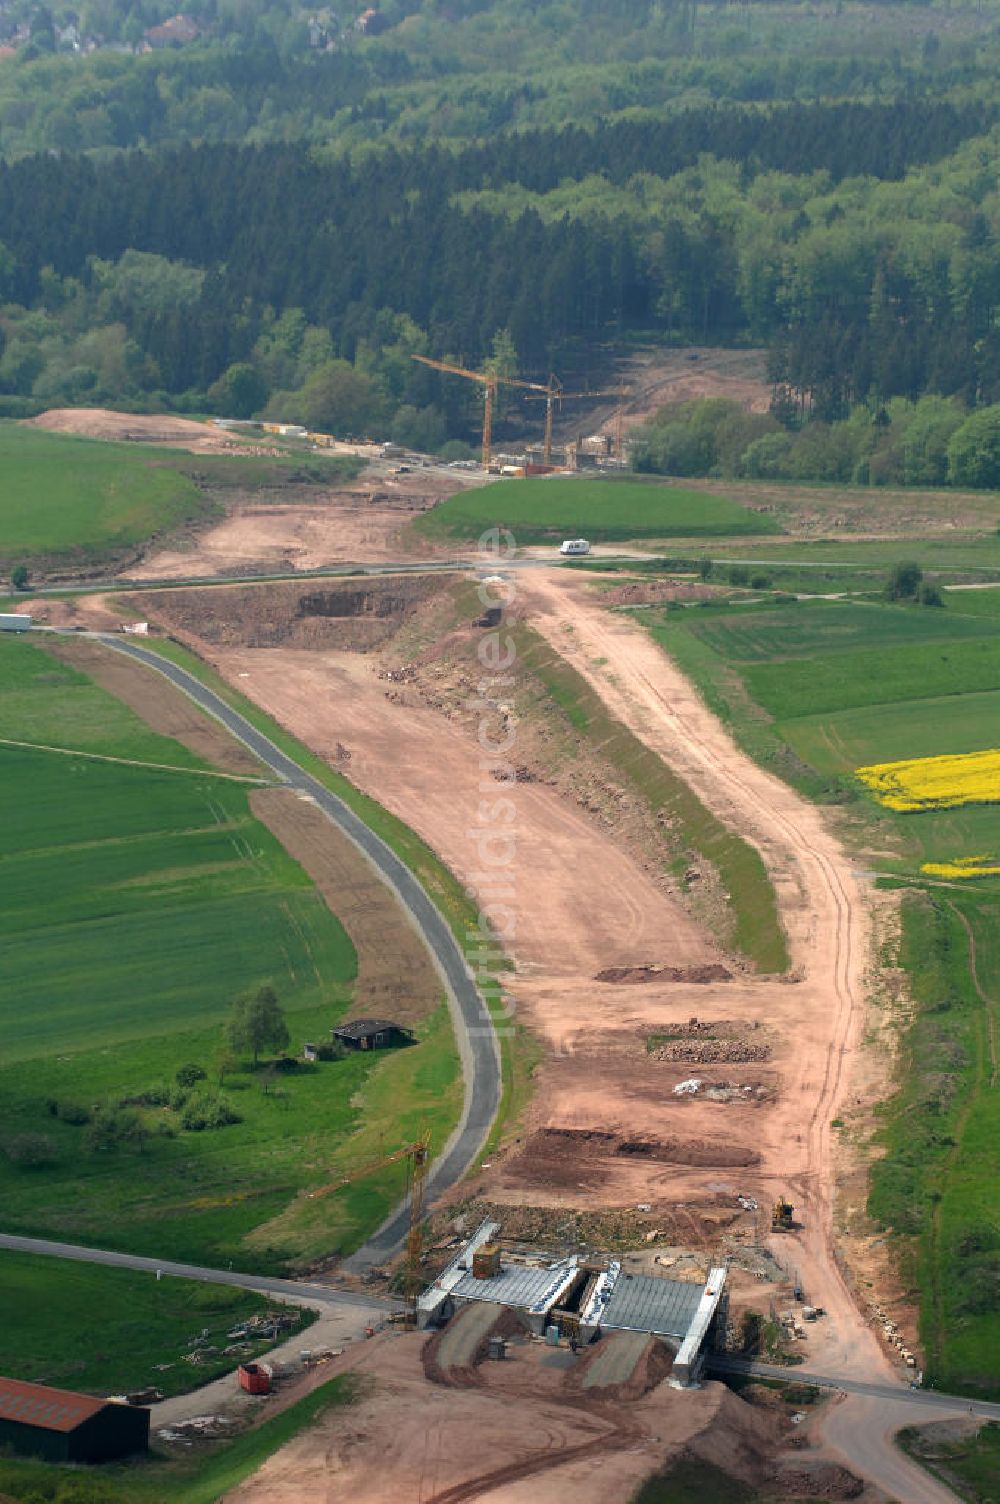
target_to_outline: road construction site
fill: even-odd
[[[747,1271],[734,1287],[734,1310],[791,1303],[795,1285],[826,1314],[793,1343],[815,1370],[902,1388],[908,1377],[862,1313],[837,1252],[834,1221],[837,1159],[830,1125],[857,1078],[873,954],[868,881],[846,854],[823,814],[740,752],[679,671],[642,630],[571,570],[531,568],[493,589],[506,626],[525,625],[579,673],[615,717],[682,778],[707,809],[759,851],[777,898],[791,963],[781,975],[759,975],[733,945],[730,896],[709,862],[691,865],[682,841],[602,756],[564,706],[544,703],[529,670],[504,664],[508,678],[485,687],[475,579],[497,569],[488,556],[466,578],[415,574],[349,581],[176,588],[119,600],[191,649],[313,751],[414,829],[478,898],[508,962],[507,1010],[540,1046],[531,1102],[477,1172],[437,1207],[439,1233],[467,1199],[506,1212],[533,1210],[554,1239],[569,1213],[619,1216],[623,1236],[655,1258],[693,1258],[698,1279],[717,1258]],[[812,1417],[808,1463],[794,1484],[772,1472],[783,1433],[770,1412],[745,1406],[716,1384],[668,1404],[656,1383],[643,1398],[582,1398],[562,1367],[527,1337],[510,1364],[440,1363],[472,1372],[460,1382],[428,1377],[416,1333],[365,1346],[358,1368],[377,1380],[372,1396],[329,1427],[295,1441],[233,1496],[242,1501],[327,1498],[332,1478],[357,1500],[562,1499],[627,1500],[642,1478],[685,1449],[713,1459],[744,1447],[742,1477],[792,1496],[861,1497],[843,1468],[857,1454],[856,1472],[929,1504],[951,1496],[893,1449],[884,1417],[850,1397]],[[252,538],[246,518],[230,517],[201,552],[166,552],[143,563],[144,578],[166,580],[280,556],[282,529],[301,524],[277,511]],[[359,562],[388,560],[399,543],[403,507],[336,501],[283,563],[326,562],[345,511],[360,511],[370,531],[337,540]],[[771,1232],[771,1203],[786,1193],[795,1211],[789,1230]],[[644,1345],[629,1357],[659,1374]],[[295,832],[306,863],[311,837]]]
[[[471,888],[483,864],[470,831],[490,787],[516,807],[516,859],[505,895],[509,996],[518,1021],[545,1045],[528,1111],[464,1191],[499,1207],[534,1206],[557,1218],[561,1208],[626,1212],[637,1240],[733,1255],[768,1242],[771,1201],[786,1191],[796,1208],[794,1229],[773,1243],[789,1289],[794,1280],[828,1313],[804,1338],[813,1364],[849,1375],[892,1379],[894,1370],[852,1297],[833,1253],[833,1168],[830,1130],[860,1036],[869,933],[860,880],[815,811],[740,755],[669,662],[636,626],[608,613],[579,577],[538,570],[519,576],[517,611],[591,682],[620,719],[679,770],[706,804],[758,846],[776,888],[793,961],[787,975],[760,977],[725,946],[724,903],[707,868],[686,884],[665,870],[663,839],[633,790],[609,787],[597,753],[582,744],[567,758],[551,715],[518,724],[513,783],[484,782],[479,711],[467,708],[478,676],[476,653],[481,634],[451,580],[430,577],[351,582],[314,592],[294,583],[161,592],[142,609],[381,804],[406,820]],[[508,711],[491,705],[488,735],[496,745]],[[640,986],[596,978],[638,968],[646,978]]]

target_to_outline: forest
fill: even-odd
[[[217,0],[193,11],[204,31],[196,46],[140,55],[103,49],[78,58],[49,50],[0,62],[0,410],[12,415],[67,401],[285,416],[348,434],[394,427],[406,442],[432,449],[474,435],[474,399],[408,358],[418,352],[474,363],[496,358],[532,377],[569,369],[600,385],[618,352],[642,342],[767,346],[778,422],[840,424],[860,405],[874,413],[936,395],[966,412],[1000,401],[999,110],[992,85],[1000,39],[990,8],[881,5],[866,23],[849,3],[825,22],[797,7],[627,3],[628,23],[613,26],[594,3],[385,4],[382,35],[360,37],[350,16],[324,21],[316,46],[277,35],[298,14],[288,5],[229,6]],[[162,7],[103,3],[122,24],[162,20]],[[221,107],[214,126],[194,102],[200,91]],[[78,12],[78,29],[97,26],[98,7]],[[53,135],[52,102],[66,117]]]

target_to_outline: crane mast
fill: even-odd
[[[453,363],[438,360],[413,353],[412,359],[433,369],[477,382],[484,387],[484,405],[482,443],[482,463],[485,470],[489,469],[491,454],[493,408],[500,384],[548,394],[551,400],[552,385],[547,386],[510,377],[504,377],[488,372],[475,371]]]
[[[404,1160],[409,1162],[409,1214],[403,1274],[403,1288],[409,1320],[416,1322],[416,1304],[420,1291],[421,1279],[420,1266],[423,1249],[423,1217],[430,1160],[430,1132],[425,1132],[422,1137],[364,1166],[360,1169],[308,1192],[309,1199],[320,1198],[331,1194],[390,1165]]]

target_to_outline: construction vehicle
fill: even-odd
[[[484,409],[482,439],[482,465],[484,470],[489,470],[491,454],[493,410],[500,384],[546,394],[550,402],[555,391],[552,377],[548,386],[511,377],[503,377],[491,372],[474,371],[459,365],[430,358],[422,355],[414,354],[412,359],[440,372],[459,376],[482,384],[484,391]]]
[[[788,1231],[793,1228],[793,1206],[783,1197],[779,1197],[774,1203],[772,1208],[771,1225],[773,1232]]]
[[[360,1169],[307,1193],[310,1199],[326,1196],[393,1164],[402,1161],[408,1161],[408,1183],[409,1211],[408,1230],[403,1268],[403,1293],[407,1309],[407,1320],[414,1325],[416,1320],[416,1304],[422,1282],[420,1268],[423,1249],[423,1215],[427,1177],[430,1164],[430,1133],[426,1132],[422,1137],[389,1154],[369,1163]]]

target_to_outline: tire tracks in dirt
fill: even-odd
[[[812,1098],[802,1125],[801,1148],[789,1142],[782,1162],[764,1166],[761,1180],[793,1186],[805,1210],[804,1226],[781,1236],[784,1261],[799,1269],[812,1301],[827,1308],[824,1360],[833,1373],[900,1382],[852,1297],[837,1257],[834,1236],[834,1165],[831,1121],[846,1089],[848,1056],[859,1044],[864,1014],[864,973],[871,931],[864,896],[849,860],[817,810],[741,752],[680,671],[644,630],[594,603],[586,583],[542,571],[521,577],[521,591],[534,627],[588,679],[612,712],[674,769],[719,817],[758,848],[775,885],[795,967],[806,983],[800,996],[819,1012],[827,1032],[813,1078],[807,1068],[801,1079]],[[889,1416],[898,1407],[848,1404],[858,1448],[835,1426],[829,1444],[850,1464],[855,1453],[869,1476],[896,1485],[906,1477],[909,1500],[940,1500],[946,1495],[893,1446]],[[794,985],[790,979],[760,978],[759,986],[775,998]]]

